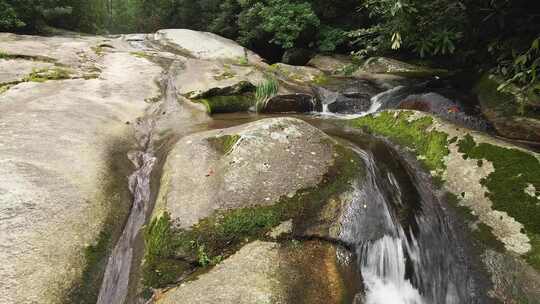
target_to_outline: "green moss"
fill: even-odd
[[[353,75],[356,71],[358,71],[360,67],[359,65],[355,63],[351,63],[346,65],[342,68],[336,71],[336,74],[340,75],[349,76]]]
[[[224,135],[218,137],[210,138],[209,141],[214,147],[216,150],[225,155],[230,153],[236,144],[241,138],[241,136],[237,135]]]
[[[22,81],[29,82],[44,82],[48,80],[55,80],[70,79],[70,73],[68,70],[58,67],[47,69],[35,69],[27,76]]]
[[[316,76],[315,77],[312,83],[318,85],[324,85],[330,82],[330,78],[325,74],[320,74]]]
[[[205,105],[207,109],[207,112],[211,114],[222,113],[247,112],[251,107],[255,106],[255,98],[251,95],[232,95],[228,96],[216,96],[208,98],[202,99],[198,99],[192,100]]]
[[[149,59],[153,57],[147,53],[140,51],[136,51],[134,52],[130,52],[130,54],[136,57],[140,58]]]
[[[242,57],[238,57],[235,63],[235,64],[243,66],[249,65],[249,61],[247,57],[245,56],[240,56]]]
[[[26,60],[39,61],[51,63],[55,63],[56,61],[57,60],[44,56],[35,56],[16,54],[10,54],[1,50],[0,51],[0,59],[21,59]]]
[[[12,86],[10,85],[0,85],[0,94],[2,94],[9,90],[9,88]]]
[[[274,227],[287,220],[293,219],[294,224],[300,226],[321,221],[316,217],[325,204],[332,199],[338,199],[339,195],[348,189],[353,178],[362,172],[362,161],[351,151],[336,145],[336,161],[319,186],[298,191],[294,197],[283,196],[276,204],[268,206],[261,206],[219,211],[201,221],[189,229],[176,229],[169,216],[166,212],[154,219],[145,231],[146,247],[146,254],[143,269],[144,284],[148,287],[162,287],[175,282],[181,274],[180,270],[190,264],[196,267],[210,266],[235,252],[245,243],[255,239],[265,239],[268,232]],[[167,263],[171,261],[177,261],[177,267],[172,267]],[[164,265],[171,268],[168,272]]]
[[[429,117],[423,117],[409,122],[411,112],[401,112],[397,113],[389,112],[383,112],[378,114],[367,116],[353,120],[349,123],[354,127],[363,128],[372,133],[377,135],[381,135],[401,145],[415,150],[419,157],[429,170],[433,170],[440,172],[445,169],[444,158],[449,154],[448,145],[448,137],[446,133],[427,130],[432,126],[433,120]]]
[[[220,74],[216,76],[213,77],[214,79],[219,81],[228,79],[233,78],[237,75],[236,74],[230,70],[225,70]]]
[[[532,250],[527,256],[528,260],[536,269],[540,269],[540,222],[538,218],[540,214],[540,173],[540,161],[534,156],[520,150],[501,147],[485,143],[477,144],[470,135],[466,135],[463,139],[458,142],[459,152],[464,153],[463,157],[467,159],[486,160],[493,164],[494,171],[482,180],[481,184],[488,189],[486,195],[493,203],[493,209],[507,212],[512,217],[524,225],[526,233],[529,237],[533,246]],[[531,184],[536,190],[535,196],[528,195],[525,191]]]

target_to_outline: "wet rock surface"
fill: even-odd
[[[358,280],[357,275],[352,271],[354,262],[351,258],[351,254],[341,247],[317,241],[280,243],[256,241],[246,245],[235,254],[195,280],[174,288],[160,295],[156,302],[161,304],[174,303],[241,303],[336,303],[350,302],[356,291],[348,289],[349,280],[354,279]]]
[[[102,265],[90,265],[88,252],[99,243],[100,249],[96,249],[95,262],[103,263],[103,256],[129,209],[129,197],[126,177],[131,167],[125,157],[128,150],[135,145],[131,128],[126,122],[134,123],[147,106],[145,99],[159,95],[159,90],[154,81],[162,71],[159,67],[145,59],[138,58],[126,52],[105,53],[98,57],[90,48],[89,42],[98,38],[82,38],[18,36],[1,34],[0,49],[11,53],[54,58],[80,72],[86,68],[86,54],[104,68],[98,79],[44,80],[40,82],[29,81],[14,86],[0,95],[0,163],[0,239],[4,247],[0,252],[1,259],[9,262],[0,266],[2,277],[0,303],[58,303],[63,301],[73,289],[92,288],[93,281],[80,281],[87,266],[94,267],[99,274]],[[102,232],[110,236],[104,240]]]
[[[306,113],[314,111],[316,109],[314,97],[310,95],[304,94],[297,93],[299,94],[278,95],[274,97],[270,98],[262,112],[267,113]]]
[[[540,197],[536,193],[538,182],[535,176],[540,172],[540,156],[536,153],[493,138],[479,132],[456,126],[444,120],[423,112],[399,111],[387,111],[356,120],[354,126],[367,128],[371,132],[388,138],[413,151],[417,158],[431,170],[431,174],[440,179],[444,189],[455,195],[454,204],[466,208],[461,219],[469,222],[472,237],[480,243],[479,250],[486,255],[483,260],[492,276],[493,289],[491,292],[499,299],[516,298],[520,293],[524,299],[535,298],[539,291],[537,283],[531,284],[524,277],[534,278],[537,274],[539,246],[536,242],[538,232],[536,219],[530,215],[539,212],[529,208],[537,208]],[[501,265],[516,265],[519,275],[514,271],[501,272],[493,263]],[[492,250],[499,252],[493,255]],[[522,212],[525,208],[530,211]]]

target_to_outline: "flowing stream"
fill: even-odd
[[[435,196],[430,186],[429,178],[417,168],[409,166],[387,147],[377,148],[378,160],[371,150],[364,150],[355,145],[350,147],[363,159],[366,167],[366,179],[357,182],[353,195],[353,201],[344,219],[344,230],[341,237],[347,242],[354,245],[365,288],[364,304],[440,304],[483,303],[475,275],[470,268],[470,262],[460,240],[451,225],[439,199]]]
[[[99,294],[97,304],[124,303],[128,295],[130,284],[130,276],[134,259],[134,250],[136,250],[137,237],[147,219],[147,215],[151,212],[152,205],[151,196],[151,175],[157,160],[154,151],[152,136],[158,118],[167,106],[178,104],[176,97],[176,89],[174,81],[175,71],[179,68],[173,62],[168,72],[164,77],[164,86],[165,96],[160,106],[151,108],[147,115],[137,120],[134,128],[139,150],[128,153],[128,157],[135,166],[135,170],[129,178],[129,189],[133,197],[133,201],[130,213],[122,234],[109,258]]]
[[[355,248],[358,266],[361,272],[365,293],[359,303],[367,304],[435,304],[484,303],[475,275],[470,268],[471,263],[445,210],[431,186],[430,177],[412,161],[397,153],[387,144],[371,138],[363,138],[363,144],[349,138],[343,128],[333,123],[334,116],[324,105],[322,115],[300,116],[331,135],[322,125],[330,126],[365,163],[366,177],[355,182],[352,194],[353,199],[342,219],[344,229],[341,233],[341,239]],[[151,175],[157,164],[152,137],[163,114],[176,111],[175,122],[184,121],[186,129],[192,128],[198,119],[177,100],[174,76],[180,65],[172,63],[163,82],[164,97],[160,105],[152,107],[148,114],[136,122],[135,127],[139,149],[128,154],[136,169],[129,178],[129,188],[133,196],[133,205],[123,232],[108,261],[97,303],[104,304],[129,302],[132,266],[138,264],[135,259],[139,234],[153,206],[151,191]],[[235,114],[229,117],[216,115],[213,120],[200,123],[202,129],[211,129],[227,127],[259,119],[265,117],[249,114]],[[404,87],[397,87],[372,97],[369,111],[360,115],[375,112],[385,107],[403,94]],[[351,118],[346,115],[339,118]]]

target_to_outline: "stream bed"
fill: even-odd
[[[485,279],[473,265],[466,248],[466,240],[459,239],[455,223],[444,202],[439,199],[429,177],[414,160],[399,152],[391,144],[365,134],[350,132],[341,121],[358,115],[335,115],[331,113],[312,113],[305,115],[290,115],[306,121],[343,143],[358,155],[367,169],[367,179],[354,185],[354,200],[343,219],[343,230],[339,238],[353,250],[363,279],[358,283],[364,287],[364,294],[358,294],[354,303],[377,304],[434,304],[487,303],[482,289]],[[129,187],[133,195],[133,207],[123,232],[109,259],[97,304],[145,302],[130,294],[137,289],[133,274],[138,272],[139,261],[134,259],[134,250],[141,250],[140,233],[153,207],[151,188],[151,176],[156,164],[160,162],[156,155],[156,141],[153,133],[162,118],[160,116],[175,107],[181,112],[189,112],[186,105],[175,100],[174,63],[169,71],[170,75],[165,75],[163,104],[138,121],[136,128],[140,150],[131,152],[128,156],[136,169],[129,179]],[[261,115],[245,113],[215,115],[209,120],[198,121],[189,115],[185,114],[183,124],[189,125],[191,130],[211,130],[231,127],[265,118],[284,115]],[[365,114],[375,112],[384,106],[402,87],[398,87],[373,97],[372,104]]]

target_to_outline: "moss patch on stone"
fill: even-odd
[[[221,96],[217,96],[201,99],[196,99],[192,101],[197,102],[203,104],[206,108],[208,113],[213,114],[220,113],[224,113],[245,112],[255,105],[255,98],[250,94],[248,95],[237,95]]]
[[[351,121],[350,125],[357,128],[362,128],[373,134],[384,136],[401,145],[415,150],[422,162],[430,170],[441,172],[445,169],[444,158],[449,154],[448,145],[448,134],[439,131],[429,130],[433,123],[432,117],[424,117],[417,119],[411,119],[412,112],[383,112],[378,114],[363,117]]]
[[[247,242],[256,239],[266,239],[269,231],[284,221],[293,219],[293,223],[308,225],[310,221],[317,221],[317,215],[325,204],[332,199],[338,199],[340,194],[348,190],[354,177],[363,172],[362,161],[351,151],[337,144],[335,150],[338,155],[334,164],[317,187],[300,190],[292,197],[283,196],[276,204],[250,207],[238,209],[218,211],[189,229],[177,229],[167,213],[162,214],[154,219],[145,231],[146,247],[145,261],[143,265],[143,281],[145,286],[157,288],[166,286],[176,282],[183,272],[187,271],[191,267],[199,267],[210,266],[232,254]],[[170,266],[174,262],[176,266]]]
[[[69,79],[71,76],[70,72],[66,69],[58,67],[47,69],[35,69],[27,76],[22,81],[29,82],[44,82],[48,80],[56,80]]]
[[[226,155],[230,153],[233,149],[234,147],[241,138],[241,136],[237,135],[222,135],[224,136],[213,137],[215,138],[210,138],[209,141],[215,149],[221,153],[221,154]]]
[[[465,159],[487,160],[493,164],[494,171],[480,182],[488,189],[486,195],[493,203],[494,209],[507,212],[512,217],[524,225],[526,234],[531,240],[532,249],[526,258],[531,265],[540,271],[540,223],[539,219],[540,213],[540,161],[532,155],[517,149],[506,148],[484,143],[477,144],[469,134],[458,142],[459,151]],[[525,191],[532,185],[536,191],[531,195]]]
[[[11,86],[11,85],[8,84],[4,85],[0,84],[0,94],[2,94],[8,91]]]

